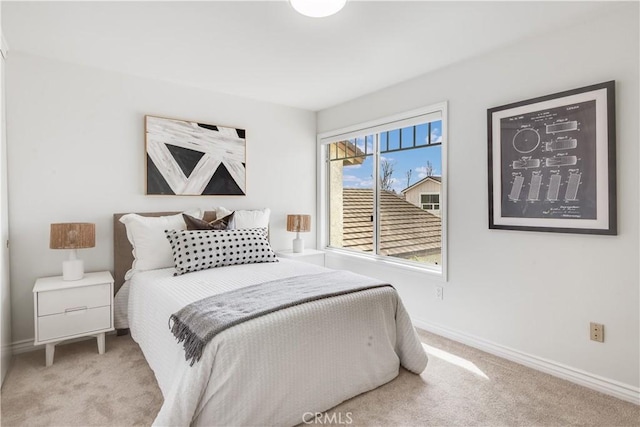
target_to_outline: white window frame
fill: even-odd
[[[317,216],[318,220],[317,235],[318,247],[330,253],[356,257],[372,262],[385,264],[404,269],[423,272],[445,281],[447,280],[448,255],[447,230],[447,189],[448,181],[447,177],[448,151],[448,105],[446,101],[417,109],[331,131],[321,133],[317,135]],[[329,230],[328,223],[329,219],[328,186],[327,148],[330,143],[362,135],[363,133],[372,134],[419,124],[433,120],[436,115],[440,116],[437,120],[442,120],[440,213],[441,223],[441,263],[439,267],[428,265],[421,265],[417,263],[383,255],[362,253],[328,246],[329,238]],[[376,211],[374,218],[374,232],[373,239],[375,247],[378,237],[378,229],[379,207],[374,199],[374,207]],[[376,158],[373,173],[378,179],[374,180],[374,193],[378,191],[379,180],[378,162],[378,151],[376,146],[375,154]]]

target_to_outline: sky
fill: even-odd
[[[428,147],[428,124],[416,126],[415,139],[417,148],[408,149],[400,151],[387,151],[400,148],[400,135],[402,131],[402,147],[413,146],[413,127],[389,132],[388,142],[386,133],[382,133],[380,138],[381,156],[381,163],[385,160],[392,163],[394,171],[391,177],[391,186],[394,191],[399,192],[427,176],[426,172],[427,160],[433,165],[433,175],[441,176],[441,145]],[[343,172],[343,188],[373,188],[373,156],[369,155],[361,165],[345,166]],[[431,143],[442,142],[442,121],[431,122]],[[368,154],[372,152],[373,142],[373,135],[352,140],[364,152],[366,141]],[[406,173],[411,169],[411,175],[409,181]]]

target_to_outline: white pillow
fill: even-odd
[[[241,210],[231,211],[223,207],[215,208],[217,218],[221,218],[230,214],[230,213],[234,212],[233,218],[226,229],[237,229],[260,228],[269,228],[270,209],[266,208],[259,210]]]
[[[270,209],[266,208],[261,210],[243,210],[235,211],[232,223],[234,229],[264,228],[269,227]]]
[[[185,230],[186,226],[181,213],[176,215],[156,217],[147,217],[131,213],[124,215],[119,220],[125,225],[128,239],[132,246],[134,259],[132,267],[125,275],[125,280],[131,279],[135,271],[143,271],[163,268],[174,267],[174,262],[171,247],[166,239],[164,230]],[[191,212],[184,212],[201,220],[202,212],[199,210]]]

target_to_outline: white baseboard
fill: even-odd
[[[414,325],[419,328],[470,346],[494,355],[534,369],[566,380],[571,382],[640,406],[640,388],[614,380],[606,378],[578,369],[516,350],[464,333],[418,319],[412,318]]]
[[[33,338],[24,340],[16,341],[11,344],[11,350],[14,355],[33,351],[44,348],[44,345],[35,346]]]

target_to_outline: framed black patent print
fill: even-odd
[[[489,228],[514,230],[617,235],[616,205],[615,81],[602,83],[488,109]]]

